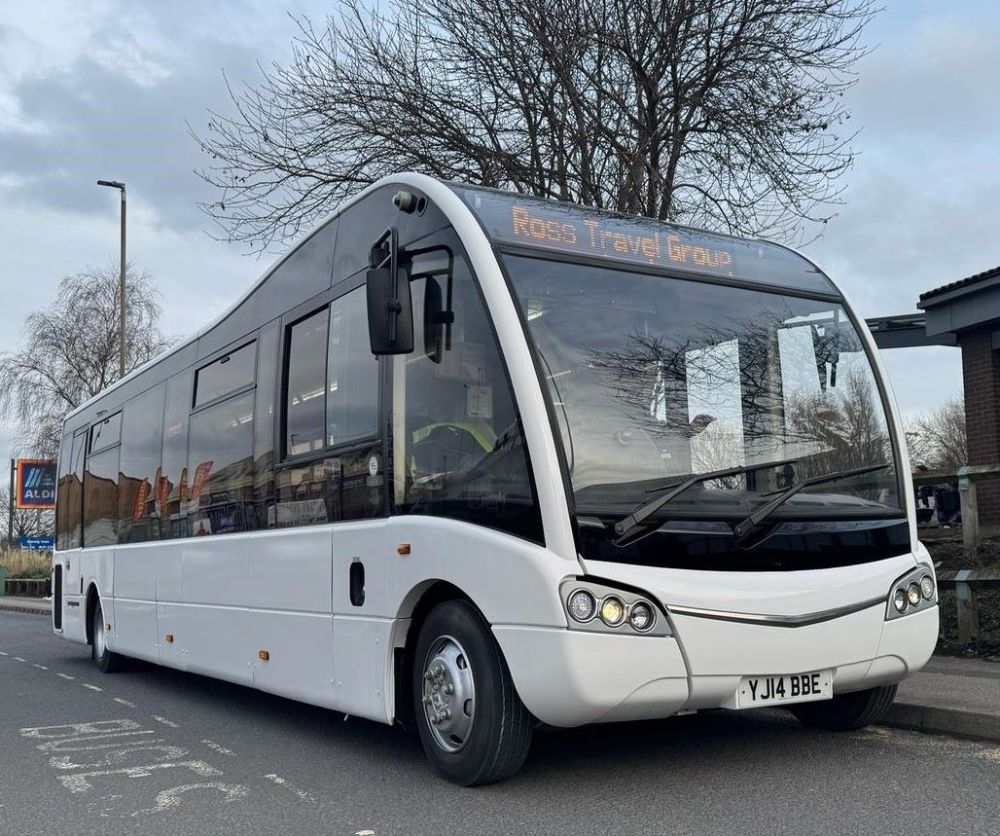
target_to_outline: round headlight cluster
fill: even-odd
[[[652,604],[642,600],[635,601],[628,605],[619,595],[609,594],[598,600],[588,589],[575,589],[566,600],[566,607],[572,619],[580,623],[586,623],[596,618],[608,627],[615,628],[627,623],[635,632],[644,632],[652,628],[657,619]]]
[[[918,580],[914,578],[904,579],[902,583],[896,587],[892,594],[891,601],[893,607],[898,614],[902,614],[911,608],[916,608],[925,601],[932,601],[936,593],[935,581],[930,574],[924,574]]]

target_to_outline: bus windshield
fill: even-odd
[[[533,339],[563,445],[577,513],[606,519],[627,513],[693,475],[727,469],[744,469],[737,473],[700,482],[667,503],[658,514],[663,518],[736,520],[802,481],[840,471],[868,471],[812,485],[790,497],[768,519],[897,517],[903,513],[884,403],[861,339],[843,307],[835,301],[541,258],[506,255],[505,264]]]

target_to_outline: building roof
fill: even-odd
[[[954,291],[972,289],[971,286],[993,279],[1000,278],[1000,265],[965,278],[954,281],[934,289],[922,293],[919,298],[919,302],[923,303],[934,298]],[[918,307],[924,307],[921,303]]]

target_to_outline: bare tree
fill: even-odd
[[[118,380],[119,309],[118,304],[118,266],[91,270],[62,279],[54,305],[28,315],[20,350],[0,354],[0,416],[16,421],[20,442],[35,455],[54,456],[58,448],[60,427],[63,415]],[[147,275],[128,265],[126,273],[126,371],[135,369],[162,351],[169,344],[158,326],[160,314],[159,298]]]
[[[922,416],[911,423],[907,430],[907,438],[912,461],[916,465],[953,473],[968,463],[967,435],[963,400],[958,398],[947,401],[931,413]]]
[[[319,27],[300,17],[290,62],[262,67],[259,84],[231,90],[232,113],[211,112],[205,130],[192,133],[210,160],[200,175],[222,193],[217,201],[202,206],[229,240],[246,242],[256,252],[298,233],[346,196],[387,173],[411,168],[442,177],[739,233],[800,237],[806,221],[826,221],[840,191],[837,180],[853,160],[843,92],[854,83],[861,33],[876,11],[869,0],[394,0],[381,11],[366,8],[363,0],[339,0],[336,12]]]

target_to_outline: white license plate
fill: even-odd
[[[742,678],[736,696],[737,708],[750,708],[770,705],[824,700],[832,698],[832,686],[833,672],[829,670],[809,673],[746,677]]]

